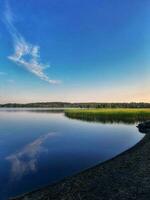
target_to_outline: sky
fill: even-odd
[[[83,102],[150,102],[150,11],[150,0],[128,0],[124,1],[116,0],[36,0],[0,0],[0,103],[6,103],[13,102],[20,103],[48,101]]]

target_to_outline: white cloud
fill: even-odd
[[[44,69],[50,66],[48,65],[46,65],[40,62],[40,48],[38,45],[34,45],[26,41],[24,38],[18,31],[14,25],[14,21],[15,17],[12,12],[10,7],[9,4],[6,4],[6,7],[4,15],[4,21],[7,27],[9,32],[11,35],[13,39],[14,47],[14,54],[10,56],[8,56],[9,59],[19,65],[22,66],[30,72],[32,73],[41,79],[49,83],[54,84],[60,83],[60,81],[56,80],[49,79],[49,77],[45,74]]]
[[[7,82],[12,83],[16,82],[14,81],[16,80],[10,79],[8,80],[7,81]]]
[[[0,76],[7,75],[7,73],[5,72],[0,71]]]
[[[26,174],[31,171],[34,172],[37,170],[37,165],[38,157],[41,153],[45,152],[44,153],[48,152],[48,150],[44,145],[45,141],[53,137],[55,137],[55,133],[49,133],[42,136],[41,136],[32,142],[28,144],[22,149],[20,151],[10,155],[6,157],[6,161],[7,159],[11,164],[11,179],[12,181],[17,179],[17,180],[21,178],[24,174]]]

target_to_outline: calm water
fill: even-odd
[[[37,188],[61,179],[66,176],[76,173],[111,158],[116,155],[131,147],[140,140],[141,140],[144,135],[138,132],[138,130],[135,125],[117,124],[105,124],[79,121],[66,118],[62,113],[34,112],[28,111],[10,112],[2,110],[0,112],[0,200],[6,200],[8,197],[17,195]]]

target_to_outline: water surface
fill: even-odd
[[[134,145],[143,138],[144,135],[138,132],[138,130],[134,124],[101,123],[85,122],[78,120],[73,120],[65,117],[63,113],[38,112],[33,112],[30,110],[23,110],[15,111],[11,109],[11,111],[2,109],[4,110],[0,110],[0,187],[0,199],[5,200],[9,197],[18,195],[22,193],[30,191],[59,180],[66,176],[71,175],[109,159],[126,150]]]

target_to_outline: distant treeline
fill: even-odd
[[[25,108],[150,108],[150,103],[134,103],[136,102],[128,103],[76,103],[58,102],[41,102],[37,103],[32,103],[22,104],[12,103],[4,104],[0,104],[0,107],[5,107],[12,108],[10,107]]]

